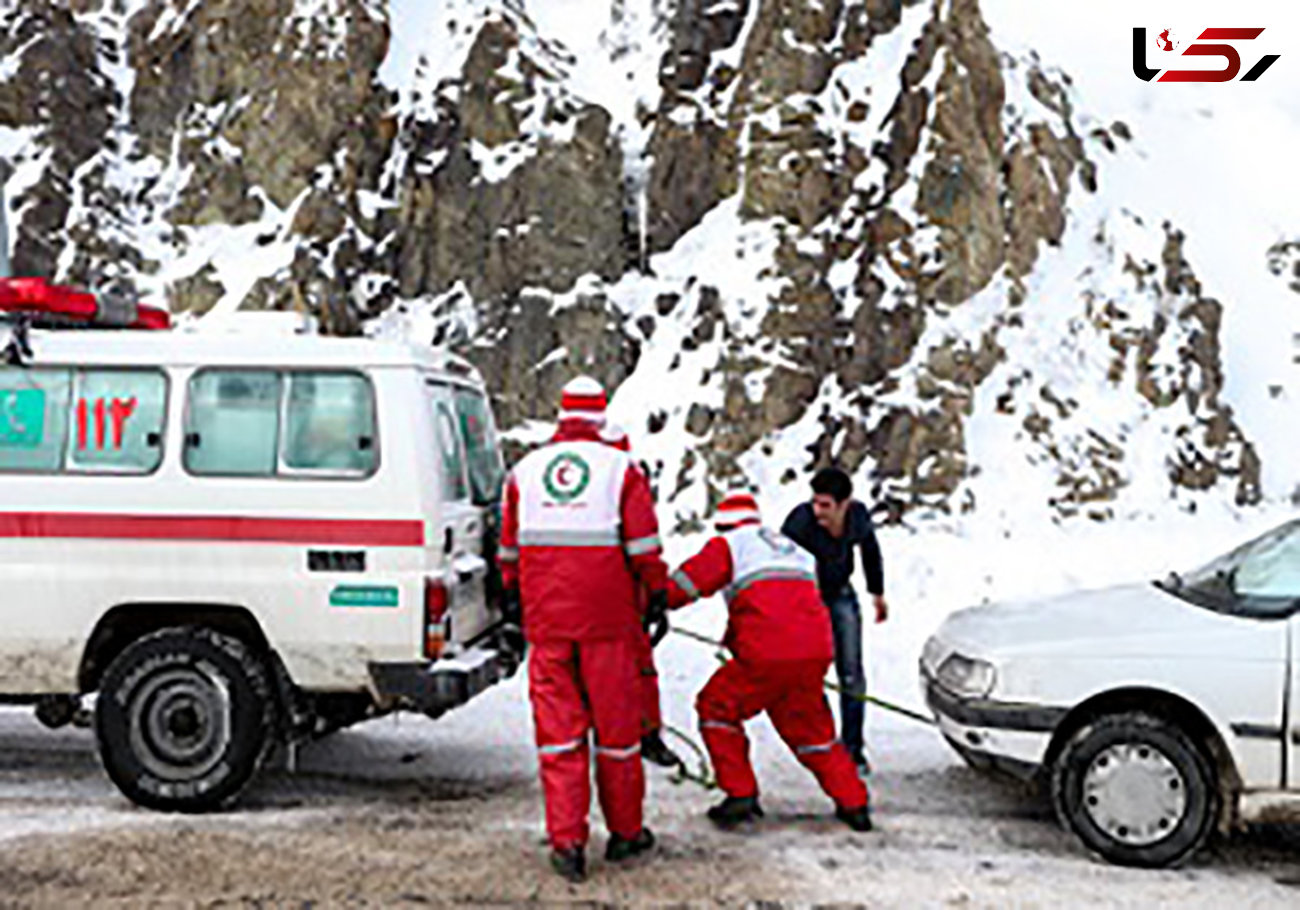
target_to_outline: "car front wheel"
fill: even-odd
[[[1219,799],[1215,771],[1191,738],[1178,726],[1144,712],[1131,712],[1105,716],[1080,728],[1063,748],[1052,770],[1052,795],[1061,822],[1076,833],[1089,848],[1114,864],[1145,867],[1162,867],[1180,864],[1190,858],[1209,838],[1218,815]]]

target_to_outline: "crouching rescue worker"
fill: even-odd
[[[730,617],[724,642],[736,658],[721,666],[698,695],[696,705],[702,735],[725,799],[707,812],[710,819],[725,829],[761,816],[758,785],[748,756],[749,744],[742,723],[765,710],[782,738],[836,804],[836,816],[858,832],[872,830],[867,790],[844,746],[836,739],[833,715],[823,693],[823,682],[834,655],[830,620],[819,596],[814,558],[781,533],[762,525],[756,500],[749,493],[729,494],[719,506],[715,521],[719,534],[670,576],[668,606],[673,609],[723,590]]]
[[[662,719],[657,668],[654,661],[654,643],[648,630],[643,630],[637,639],[637,653],[641,706],[641,743],[643,759],[662,767],[672,768],[681,765],[681,759],[662,739]],[[620,451],[631,454],[630,438],[623,428],[615,424],[606,423],[601,433],[602,439],[609,445]],[[638,611],[644,615],[647,605],[648,593],[642,588],[638,593]]]
[[[626,455],[601,442],[606,391],[593,379],[581,376],[564,387],[558,429],[551,442],[525,457],[515,467],[506,486],[499,557],[507,599],[519,603],[524,634],[530,646],[529,685],[553,868],[571,882],[585,879],[590,799],[589,733],[594,727],[597,789],[609,836],[605,858],[616,863],[651,849],[655,838],[643,824],[644,775],[640,751],[641,719],[637,655],[641,624],[636,605],[637,587],[644,587],[658,610],[662,610],[666,573],[648,481]]]

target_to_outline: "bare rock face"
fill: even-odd
[[[734,167],[745,216],[778,220],[783,237],[774,259],[782,284],[769,301],[760,336],[780,354],[780,363],[767,374],[763,399],[741,423],[729,446],[707,445],[709,457],[740,454],[764,436],[798,421],[829,379],[849,404],[812,448],[815,463],[875,464],[878,497],[893,511],[944,503],[967,475],[961,429],[977,386],[1002,358],[994,330],[961,355],[979,365],[939,380],[923,369],[920,384],[935,407],[907,413],[873,404],[898,386],[890,375],[913,359],[934,308],[961,305],[1004,273],[1016,279],[1032,271],[1041,242],[1060,242],[1071,179],[1085,161],[1057,85],[1035,67],[1007,75],[974,1],[934,3],[900,75],[896,97],[857,97],[836,71],[872,54],[876,43],[899,27],[910,4],[774,1],[760,4],[750,17],[738,73],[724,72],[729,103],[724,111],[698,103],[721,93],[702,90],[691,97],[747,151]],[[1045,112],[1054,123],[1029,119],[1009,132],[1003,125],[1007,77],[1025,80],[1028,94],[1048,99]],[[868,147],[833,126],[826,107],[842,110],[848,123],[863,122],[878,108],[883,136]],[[851,264],[857,277],[846,287],[831,276]],[[712,159],[731,162],[726,151]]]
[[[319,167],[337,158],[346,162],[354,183],[375,172],[386,150],[372,141],[385,104],[372,79],[387,49],[388,34],[360,0],[349,0],[340,12],[349,24],[336,45],[336,37],[294,19],[294,0],[213,0],[196,5],[184,21],[170,28],[160,21],[173,7],[165,0],[154,0],[132,19],[130,61],[137,74],[129,111],[144,149],[164,158],[169,155],[178,122],[192,128],[190,143],[181,145],[182,163],[194,163],[205,179],[191,180],[173,217],[179,223],[203,223],[203,210],[235,224],[258,216],[261,207],[249,198],[250,187],[259,187],[276,206],[289,207]],[[213,154],[213,139],[228,141],[234,155]],[[342,174],[337,188],[345,191],[349,176]]]
[[[43,174],[20,198],[8,200],[10,207],[22,207],[23,218],[9,223],[13,245],[12,266],[16,275],[53,275],[63,246],[58,237],[72,205],[67,192],[75,173],[102,149],[112,120],[112,107],[118,100],[114,86],[99,70],[99,52],[94,35],[82,26],[67,3],[27,0],[13,5],[0,20],[0,55],[19,54],[17,73],[0,84],[0,127],[33,128],[39,133],[38,142],[49,151]],[[119,48],[106,48],[107,55],[121,53]]]
[[[568,293],[583,275],[614,281],[628,265],[622,155],[612,135],[609,112],[566,94],[556,80],[557,62],[545,58],[546,46],[523,40],[521,23],[507,17],[489,21],[478,33],[458,80],[441,88],[433,122],[412,118],[399,125],[396,142],[406,166],[399,173],[387,266],[398,279],[397,292],[404,297],[443,294],[460,283],[473,299],[477,323],[462,340],[463,350],[485,369],[507,426],[530,417],[550,418],[563,383],[577,371],[591,372],[612,387],[630,372],[639,351],[624,317],[603,295],[589,295],[552,315],[549,293]]]
[[[536,155],[519,164],[506,178],[496,182],[487,181],[471,156],[472,133],[459,133],[452,125],[445,160],[432,174],[409,173],[403,180],[397,229],[396,266],[403,296],[442,292],[462,279],[477,299],[505,298],[533,285],[564,292],[581,276],[592,273],[611,280],[619,275],[625,264],[620,155],[610,139],[608,113],[590,105],[572,113],[573,140],[562,144],[543,139]]]
[[[1005,260],[1005,239],[1001,198],[1004,142],[1001,120],[1004,91],[1002,72],[975,2],[954,2],[948,18],[940,23],[938,43],[946,53],[935,96],[931,128],[938,144],[937,151],[925,164],[919,188],[918,212],[939,227],[939,244],[943,265],[934,282],[934,297],[945,303],[959,303],[985,287]]]
[[[647,184],[648,220],[647,244],[653,252],[667,250],[721,200],[737,191],[737,133],[728,118],[726,101],[740,73],[735,67],[713,61],[720,51],[734,51],[756,0],[735,0],[726,4],[707,0],[680,0],[670,23],[670,43],[660,64],[659,79],[662,94],[648,149],[652,164]]]
[[[592,375],[612,390],[634,370],[640,349],[624,336],[621,323],[607,300],[600,296],[580,297],[571,306],[555,311],[551,297],[524,293],[510,307],[502,306],[492,314],[483,336],[500,339],[495,344],[472,346],[466,350],[484,371],[492,383],[499,421],[506,427],[530,418],[554,420],[563,385],[576,374]]]

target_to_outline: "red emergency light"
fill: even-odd
[[[90,293],[72,287],[52,283],[41,277],[23,277],[19,278],[0,278],[0,314],[28,315],[37,323],[46,321],[83,327],[113,327],[154,330],[171,328],[170,314],[163,309],[135,303],[129,308],[114,308]]]

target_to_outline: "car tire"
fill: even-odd
[[[1052,768],[1052,797],[1059,818],[1089,849],[1117,865],[1157,868],[1179,865],[1189,859],[1209,839],[1218,816],[1220,800],[1215,769],[1193,740],[1177,725],[1143,712],[1107,715],[1084,726],[1069,739]]]
[[[95,727],[101,761],[110,779],[130,800],[144,807],[166,811],[199,812],[217,809],[235,799],[256,773],[274,740],[275,704],[265,663],[237,638],[203,627],[175,627],[148,634],[126,647],[108,667],[102,680],[95,712]]]

